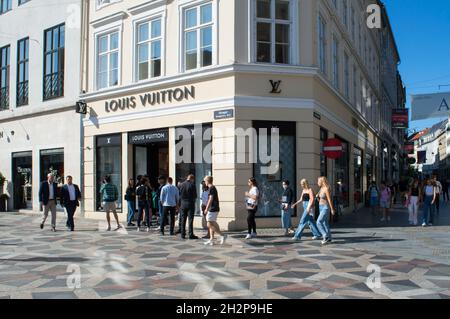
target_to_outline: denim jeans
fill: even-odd
[[[140,227],[143,216],[144,210],[145,210],[146,219],[147,227],[150,227],[151,224],[150,209],[148,201],[138,201],[138,222],[137,220],[138,227]]]
[[[329,223],[330,207],[327,205],[319,205],[319,216],[317,222],[317,226],[325,241],[327,239],[331,239],[331,233]]]
[[[291,218],[293,209],[289,207],[287,210],[281,210],[281,214],[282,228],[287,230],[292,227],[292,223]]]
[[[135,212],[136,208],[136,204],[135,201],[128,201],[128,207],[129,213],[128,211],[128,216],[127,221],[128,219],[128,224],[131,224],[134,220]]]
[[[432,202],[433,197],[431,196],[425,196],[423,204],[423,223],[426,224],[431,223],[433,222],[434,208],[434,204],[431,204]]]
[[[299,239],[300,241],[301,238],[306,225],[308,225],[312,232],[313,236],[318,237],[322,236],[321,235],[318,229],[314,220],[314,216],[311,215],[307,213],[307,208],[309,204],[309,202],[303,202],[303,207],[304,209],[303,214],[298,227],[294,236],[294,238]],[[313,208],[311,208],[311,212],[315,212]]]

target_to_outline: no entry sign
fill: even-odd
[[[334,138],[333,139],[329,139],[324,142],[323,150],[324,154],[327,158],[333,159],[337,159],[341,157],[343,154],[343,145],[341,140]]]

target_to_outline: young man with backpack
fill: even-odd
[[[375,181],[372,181],[369,187],[368,192],[370,199],[370,201],[369,201],[371,209],[372,215],[374,215],[376,214],[376,210],[378,206],[379,202],[379,190],[377,186]]]

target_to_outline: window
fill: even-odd
[[[0,14],[2,14],[7,12],[11,10],[12,6],[12,0],[0,0]]]
[[[60,197],[60,193],[63,185],[64,185],[64,149],[51,149],[47,150],[40,150],[40,180],[45,181],[48,174],[52,174],[54,176],[54,180],[57,185],[57,193],[58,193],[57,197]]]
[[[64,96],[64,82],[65,38],[65,25],[63,24],[44,31],[44,78],[43,96],[44,100],[60,97]]]
[[[29,71],[29,38],[18,41],[18,51],[17,60],[18,58],[17,65],[18,65],[17,70],[18,74],[17,75],[17,90],[16,95],[17,93],[16,100],[17,106],[22,106],[28,104],[28,93],[29,89],[28,85],[29,77],[28,73]]]
[[[348,29],[348,5],[347,0],[343,0],[343,22],[346,28]]]
[[[352,40],[355,41],[356,41],[356,36],[355,32],[356,32],[355,14],[355,10],[353,6],[351,6],[351,30]]]
[[[97,89],[102,89],[119,85],[119,34],[118,30],[108,34],[102,35],[97,38]]]
[[[362,202],[362,196],[363,190],[362,186],[363,180],[362,182],[363,174],[363,153],[361,149],[355,146],[354,149],[353,157],[354,165],[354,195],[355,205],[357,205]]]
[[[99,9],[108,5],[111,4],[123,1],[121,0],[96,0],[97,8],[98,9]]]
[[[31,0],[19,0],[18,3],[19,6],[26,3],[30,1]]]
[[[9,108],[9,92],[10,70],[10,46],[6,46],[0,49],[0,111],[5,110]]]
[[[326,129],[322,128],[320,128],[320,138],[321,144],[320,163],[320,176],[328,177],[328,171],[327,158],[324,153],[323,150],[323,143],[328,140],[328,132]]]
[[[353,77],[352,75],[353,83],[353,102],[355,106],[357,103],[357,72],[356,65],[354,65],[353,68]]]
[[[213,43],[213,29],[214,25],[213,18],[213,11],[212,2],[198,6],[189,8],[184,11],[184,69],[187,71],[209,66],[213,64],[213,56],[214,52]]]
[[[333,84],[337,90],[338,88],[339,90],[339,51],[338,53],[339,47],[339,43],[335,36],[333,36],[332,54],[333,60]]]
[[[338,136],[334,136],[342,141],[343,149],[343,155],[339,159],[335,160],[335,193],[340,203],[344,208],[349,206],[349,162],[350,158],[349,149],[349,144]]]
[[[256,62],[269,63],[289,64],[291,60],[291,14],[290,1],[274,0],[257,0],[256,4]]]
[[[327,65],[326,60],[326,23],[324,19],[321,15],[319,15],[318,24],[319,45],[319,66],[322,73],[326,74],[326,69]]]
[[[161,28],[162,26],[160,18],[154,20],[138,24],[137,29],[137,80],[143,80],[160,76],[161,74],[161,67],[162,33]]]
[[[15,210],[24,209],[33,209],[33,198],[32,194],[33,182],[33,162],[32,151],[24,151],[26,152],[12,153],[12,167],[13,201],[13,206]]]
[[[349,98],[350,98],[350,72],[349,57],[347,53],[344,53],[344,92],[346,97]]]

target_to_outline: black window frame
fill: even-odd
[[[328,178],[328,159],[325,155],[323,151],[323,148],[324,142],[328,140],[329,135],[329,131],[326,129],[322,127],[320,127],[320,141],[321,145],[320,162],[320,175]],[[325,170],[322,170],[322,163],[323,165],[323,169]]]
[[[29,2],[30,1],[32,0],[18,0],[18,6],[24,5],[25,4]]]
[[[10,89],[10,63],[11,49],[10,45],[6,45],[6,46],[0,48],[0,111],[7,110],[9,109],[10,105],[10,100],[9,102],[10,96],[9,97]],[[2,76],[4,70],[6,70],[6,76],[5,87],[1,87],[2,79],[3,81]],[[6,58],[6,63],[4,66],[3,55],[3,51],[7,49]]]
[[[17,75],[16,98],[16,106],[18,107],[28,105],[29,101],[29,41],[29,36],[18,41],[17,50]],[[21,65],[24,65],[23,72],[23,77],[24,81],[20,82],[20,76],[19,72],[20,72]],[[21,51],[20,53],[22,43],[24,43],[24,58],[25,59],[21,60]]]
[[[4,14],[12,10],[12,0],[0,0],[0,15],[3,14]],[[8,5],[5,11],[3,11],[3,8],[5,1]]]
[[[44,64],[43,73],[43,100],[45,101],[54,99],[64,97],[64,78],[65,74],[64,70],[65,62],[65,23],[63,23],[45,30],[44,31],[44,42],[43,66]],[[51,32],[51,41],[52,39],[51,49],[47,52],[47,36],[48,32]],[[51,73],[47,74],[47,56],[51,54]],[[57,53],[58,59],[58,69],[55,73],[54,66],[54,59],[53,57],[55,53]],[[54,32],[58,29],[58,44],[55,49],[54,42]],[[61,47],[61,30],[63,30],[64,36],[63,42]],[[49,79],[51,82],[51,87],[48,88],[48,83]]]

